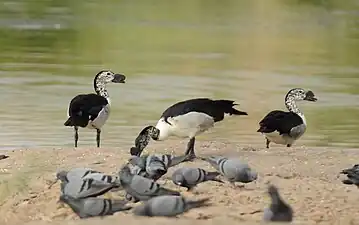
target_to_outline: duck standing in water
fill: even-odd
[[[260,132],[265,135],[266,141],[266,148],[269,148],[270,141],[271,142],[288,146],[289,147],[305,133],[307,125],[306,120],[304,115],[299,109],[295,102],[304,100],[309,101],[317,101],[317,99],[312,91],[308,90],[308,92],[301,88],[294,88],[289,91],[285,97],[285,104],[289,112],[279,110],[275,110],[268,113],[259,123],[260,127],[256,132]]]
[[[108,93],[106,89],[106,84],[111,82],[114,83],[125,83],[126,76],[122,74],[116,74],[109,70],[103,70],[96,75],[94,79],[94,88],[96,93],[86,94],[81,94],[74,97],[71,101],[69,105],[68,112],[68,118],[64,125],[67,126],[74,127],[75,134],[74,135],[75,143],[75,147],[77,147],[78,139],[78,127],[86,127],[90,129],[96,129],[97,133],[96,139],[97,143],[97,147],[100,147],[100,139],[101,129],[107,120],[109,116],[110,110],[110,98]]]
[[[131,155],[135,155],[139,156],[149,142],[150,138],[157,141],[161,141],[166,139],[171,136],[175,136],[183,138],[188,138],[190,139],[187,145],[186,154],[191,154],[191,156],[195,157],[194,145],[195,143],[195,137],[213,127],[215,123],[223,120],[225,114],[234,115],[248,115],[247,112],[240,111],[234,108],[234,101],[228,100],[214,100],[206,98],[197,98],[195,99],[191,99],[179,102],[166,109],[162,114],[156,126],[148,126],[143,129],[135,140],[135,147],[131,147]]]

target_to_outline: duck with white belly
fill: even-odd
[[[195,141],[195,137],[211,128],[218,122],[223,121],[225,114],[234,115],[248,115],[247,112],[240,111],[234,108],[236,104],[231,100],[214,100],[207,98],[196,98],[179,102],[166,109],[162,114],[156,126],[148,126],[143,129],[135,140],[135,147],[132,147],[130,151],[131,155],[135,155],[139,156],[149,142],[151,138],[157,141],[161,141],[165,140],[171,136],[176,136],[182,138],[189,138],[186,151],[186,155],[189,154],[194,158],[196,157],[194,149]]]
[[[100,147],[100,140],[101,128],[106,122],[109,116],[110,112],[110,98],[106,88],[106,84],[111,82],[114,83],[125,83],[126,76],[122,74],[116,74],[109,70],[103,70],[96,75],[94,79],[94,88],[96,93],[86,94],[80,94],[74,97],[71,101],[69,105],[68,112],[68,118],[64,124],[66,126],[74,127],[74,131],[75,147],[77,147],[78,139],[79,138],[78,131],[78,127],[93,129],[96,129],[97,133],[96,137],[97,147]]]
[[[304,100],[309,101],[317,101],[317,99],[312,91],[308,90],[308,92],[301,88],[294,88],[289,91],[285,97],[285,104],[289,112],[278,110],[272,111],[265,116],[259,123],[260,127],[257,131],[262,133],[266,138],[266,148],[269,148],[270,141],[271,142],[288,146],[289,147],[305,133],[307,125],[306,120],[304,115],[299,109],[295,102]]]

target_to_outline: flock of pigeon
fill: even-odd
[[[60,190],[61,188],[60,201],[67,204],[80,218],[86,218],[90,217],[112,215],[117,212],[133,209],[127,204],[130,202],[136,203],[143,202],[132,210],[135,215],[153,217],[158,216],[173,217],[188,211],[194,208],[210,206],[209,198],[205,198],[197,200],[189,200],[182,196],[180,192],[166,188],[158,183],[157,180],[167,173],[168,169],[184,162],[193,160],[190,155],[176,156],[165,154],[156,154],[152,155],[132,156],[128,161],[120,170],[117,175],[108,175],[98,171],[88,168],[74,168],[67,171],[63,169],[56,174],[57,180],[61,181]],[[224,176],[235,188],[235,182],[248,183],[257,180],[257,173],[246,164],[235,158],[229,158],[218,156],[213,156],[201,159],[206,161],[217,171],[211,172],[200,168],[190,167],[178,167],[172,174],[171,179],[174,184],[185,188],[190,191],[203,182],[212,181],[224,183],[218,176]],[[264,210],[264,221],[291,221],[293,216],[292,208],[282,200],[275,186],[270,185],[268,191],[272,201],[270,207]],[[112,191],[118,191],[124,189],[124,200],[109,198],[104,198],[98,197]]]
[[[157,216],[173,217],[198,207],[205,207],[211,205],[209,198],[197,200],[189,200],[182,196],[180,192],[169,189],[161,185],[157,181],[166,174],[169,168],[177,166],[182,163],[198,159],[209,163],[216,171],[207,171],[201,168],[187,167],[178,167],[172,174],[171,179],[174,184],[185,188],[190,191],[201,183],[209,181],[225,183],[220,177],[222,177],[234,187],[236,182],[247,183],[257,180],[257,172],[246,163],[236,158],[221,156],[200,157],[195,154],[194,145],[196,136],[213,127],[215,123],[223,120],[225,115],[249,115],[234,108],[236,104],[230,100],[214,100],[206,98],[196,98],[176,103],[163,112],[156,126],[146,126],[139,134],[135,140],[135,146],[130,149],[130,157],[126,163],[116,175],[110,175],[88,168],[74,168],[57,172],[56,178],[61,181],[61,192],[59,201],[65,203],[81,218],[110,215],[120,211],[130,210],[129,202],[142,202],[132,210],[135,215],[152,217]],[[110,99],[106,87],[106,83],[125,83],[126,75],[116,74],[108,70],[99,72],[94,79],[94,88],[96,93],[78,95],[71,100],[68,111],[68,118],[64,125],[74,127],[75,148],[79,140],[78,127],[96,129],[97,133],[96,137],[97,147],[100,147],[100,139],[101,129],[109,117],[110,109]],[[271,111],[260,122],[258,131],[265,136],[267,149],[271,142],[289,147],[305,133],[306,127],[306,119],[295,103],[302,100],[311,101],[317,100],[313,92],[298,88],[294,88],[289,91],[285,97],[285,102],[288,112],[277,110]],[[175,156],[167,154],[140,155],[151,140],[162,141],[171,136],[175,136],[189,139],[185,154],[180,156]],[[272,200],[271,205],[265,209],[263,219],[267,221],[292,221],[293,211],[291,207],[283,201],[274,185],[269,185],[268,193]],[[342,172],[348,176],[346,183],[359,185],[359,164]],[[101,198],[102,195],[123,189],[125,199]]]

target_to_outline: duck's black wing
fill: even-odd
[[[292,128],[299,125],[303,124],[303,121],[301,117],[295,113],[291,112],[286,112],[279,110],[274,110],[267,114],[259,123],[260,127],[257,131],[257,132],[266,133],[270,133],[276,131],[277,131],[281,134],[289,134]]]
[[[179,102],[171,106],[165,110],[161,116],[163,118],[167,121],[167,118],[186,114],[192,112],[204,113],[212,117],[216,123],[217,122],[223,120],[225,113],[237,115],[246,115],[248,113],[236,110],[233,106],[237,105],[231,100],[213,100],[206,98],[197,98],[195,99],[191,99]]]
[[[69,116],[68,120],[63,124],[66,126],[75,126],[86,127],[89,121],[89,120],[93,120],[97,117],[99,113],[108,103],[107,99],[99,95],[95,94],[80,94],[73,98],[70,103],[69,110]]]

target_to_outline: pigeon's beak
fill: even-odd
[[[115,83],[125,83],[126,76],[122,74],[115,74],[113,79],[112,82]]]

